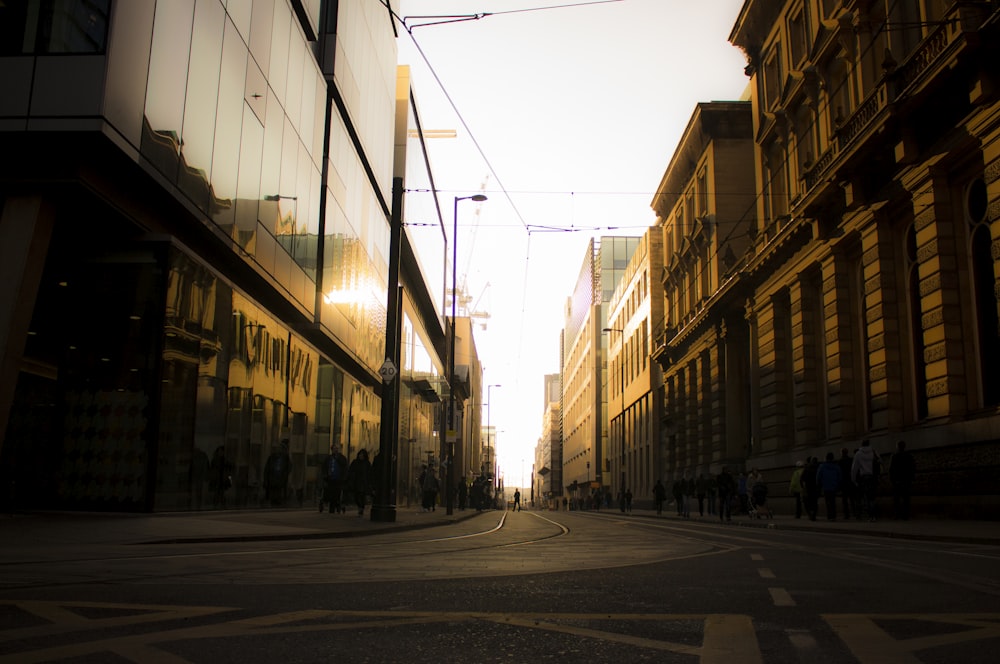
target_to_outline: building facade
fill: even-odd
[[[918,470],[914,491],[921,509],[955,515],[992,516],[999,498],[995,481],[1000,463],[1000,376],[999,372],[1000,224],[1000,10],[994,2],[821,0],[784,2],[746,1],[729,40],[747,53],[752,94],[758,198],[756,224],[740,278],[751,293],[746,308],[750,340],[750,432],[746,458],[781,481],[797,459],[856,447],[863,438],[887,458],[899,439],[914,453]]]
[[[747,252],[754,223],[755,182],[753,167],[753,129],[750,102],[710,102],[697,105],[651,203],[658,219],[654,229],[662,239],[662,267],[658,276],[664,299],[663,316],[653,333],[652,356],[662,369],[663,393],[659,478],[668,485],[680,476],[716,475],[723,465],[742,467],[750,439],[749,414],[752,395],[746,388],[749,372],[749,334],[744,312],[746,297],[739,278],[740,259]]]
[[[541,434],[535,450],[533,496],[537,504],[549,509],[558,509],[561,505],[561,500],[564,493],[562,479],[562,455],[561,376],[561,374],[547,374],[543,380],[543,409]]]
[[[662,232],[654,226],[640,239],[608,304],[608,322],[604,330],[607,344],[606,401],[609,420],[608,431],[609,448],[605,456],[610,462],[610,472],[606,481],[614,496],[624,495],[625,490],[631,492],[637,505],[652,504],[652,490],[656,480],[662,478],[660,425],[662,418],[662,379],[659,365],[652,360],[652,344],[654,329],[663,319],[663,287],[660,278],[663,263]]]
[[[98,2],[54,4],[54,12],[39,12],[40,3],[7,3],[0,11],[4,40],[0,50],[0,147],[7,158],[0,167],[0,259],[9,287],[0,297],[0,468],[12,505],[127,510],[174,510],[303,503],[317,496],[319,462],[334,442],[348,454],[379,450],[380,382],[377,371],[384,358],[397,73],[395,37],[389,13],[381,3],[326,3],[279,0],[227,3],[216,0]],[[286,481],[279,487],[266,471],[281,463]]]
[[[610,460],[606,458],[607,443],[606,374],[603,329],[606,325],[608,303],[625,272],[630,258],[639,242],[638,237],[604,236],[589,243],[573,294],[567,303],[562,362],[563,468],[563,483],[569,495],[582,504],[597,494],[603,499],[606,492],[605,473],[610,467]]]

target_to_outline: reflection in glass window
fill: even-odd
[[[84,3],[77,0],[4,0],[0,5],[0,55],[33,54],[95,54],[104,53],[106,48],[110,7],[110,0],[90,0]]]

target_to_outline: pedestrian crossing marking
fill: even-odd
[[[823,614],[822,618],[829,624],[862,664],[882,664],[888,662],[895,664],[919,664],[920,660],[914,653],[924,650],[974,641],[1000,638],[1000,614]],[[879,621],[885,622],[891,620],[927,621],[969,628],[961,631],[902,639],[895,638],[879,625]]]
[[[0,629],[0,642],[21,642],[21,650],[0,655],[0,664],[40,662],[113,655],[124,660],[149,664],[184,664],[187,660],[160,647],[180,640],[261,637],[368,629],[389,630],[404,626],[486,622],[532,631],[558,633],[601,642],[690,657],[703,664],[720,664],[736,661],[758,664],[763,660],[752,615],[737,614],[698,614],[491,612],[309,609],[219,620],[218,614],[244,610],[235,607],[193,606],[23,600],[0,600],[0,605],[19,610],[47,624]],[[820,614],[822,618],[861,664],[919,664],[919,651],[1000,638],[1000,613],[962,614]],[[700,641],[680,643],[607,628],[615,623],[690,623],[690,634],[700,636]],[[920,635],[902,639],[889,632],[888,622],[924,621],[947,626],[947,631],[911,630]],[[789,643],[800,650],[817,647],[810,630],[788,630]],[[152,630],[105,637],[106,630],[145,624]],[[45,645],[32,650],[25,645],[34,640]],[[65,636],[52,646],[49,636]],[[67,642],[66,635],[77,634],[76,641]]]

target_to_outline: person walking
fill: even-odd
[[[625,511],[630,514],[632,510],[632,503],[633,495],[630,488],[627,488],[624,495],[625,503]]]
[[[348,461],[342,453],[339,445],[335,443],[331,445],[330,452],[323,464],[323,488],[319,503],[319,512],[323,512],[325,503],[329,503],[329,512],[333,515],[347,510],[342,504],[342,495],[343,487],[348,471]]]
[[[468,489],[466,477],[464,476],[460,478],[457,490],[458,504],[459,511],[463,511],[466,509],[468,498]]]
[[[856,515],[860,518],[857,507],[857,498],[853,483],[851,480],[851,472],[853,459],[850,455],[847,447],[841,448],[841,457],[838,462],[841,471],[842,481],[841,491],[843,514],[845,519],[850,519],[852,514]]]
[[[675,501],[677,516],[683,516],[683,512],[684,508],[683,504],[684,500],[684,481],[682,477],[676,477],[672,484],[671,491],[673,497]]]
[[[361,448],[349,467],[346,482],[346,486],[353,494],[359,517],[363,516],[368,497],[372,489],[371,464],[367,450]]]
[[[906,450],[906,442],[900,439],[897,443],[896,452],[891,456],[889,466],[889,477],[893,492],[894,515],[896,519],[908,520],[910,515],[910,497],[912,484],[915,474],[915,464],[912,454]]]
[[[518,488],[514,494],[514,500],[513,511],[521,511],[521,494]]]
[[[736,479],[737,485],[737,492],[741,513],[748,514],[749,510],[748,479],[744,472],[741,471]]]
[[[819,466],[817,457],[808,457],[802,477],[805,510],[810,520],[815,521],[818,515],[818,508],[820,489],[817,482]]]
[[[795,518],[800,520],[803,510],[803,500],[802,496],[803,490],[802,477],[805,465],[803,461],[797,461],[789,482],[789,492],[795,500]]]
[[[285,502],[287,493],[288,481],[291,469],[291,461],[289,453],[289,439],[283,439],[278,448],[272,451],[265,464],[264,475],[264,482],[265,496],[272,506],[282,506]]]
[[[826,461],[817,469],[816,484],[824,496],[828,520],[832,521],[836,520],[836,505],[837,493],[842,483],[841,471],[839,465],[835,459],[833,452],[828,452],[826,456]]]
[[[747,479],[747,488],[750,498],[753,502],[757,518],[773,518],[773,515],[767,503],[767,500],[769,491],[763,475],[757,468],[752,468],[751,472]]]
[[[719,513],[720,521],[731,522],[731,514],[732,502],[737,489],[737,484],[725,465],[716,479],[718,491],[720,508]]]
[[[440,487],[434,466],[430,465],[424,473],[421,481],[422,487],[422,507],[424,512],[436,511],[436,506],[437,494]]]
[[[654,500],[657,516],[661,516],[663,505],[666,500],[666,490],[662,480],[658,479],[655,484],[653,490]]]
[[[683,517],[689,520],[692,503],[694,502],[695,490],[695,481],[693,477],[688,477],[688,475],[685,471],[682,487],[683,485]]]
[[[851,478],[857,488],[861,503],[860,507],[867,515],[870,522],[876,521],[876,493],[878,477],[881,471],[881,460],[879,456],[871,446],[869,439],[864,439],[860,447],[855,453],[852,465]]]
[[[708,483],[709,483],[704,474],[700,474],[695,482],[695,493],[698,504],[699,515],[704,516],[705,501],[708,493]]]

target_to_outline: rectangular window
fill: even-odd
[[[764,83],[764,110],[774,110],[779,104],[781,94],[783,74],[781,64],[781,53],[780,44],[775,43],[767,54],[764,59],[763,73]]]
[[[800,6],[797,11],[788,20],[789,49],[790,65],[792,69],[800,69],[802,64],[807,58],[809,49],[806,11],[804,6]]]
[[[76,0],[6,0],[0,3],[0,55],[41,54],[102,54],[106,50],[110,7],[110,0],[90,0],[83,2]]]

